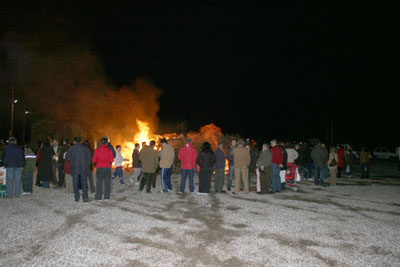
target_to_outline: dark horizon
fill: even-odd
[[[335,143],[351,143],[358,146],[367,145],[372,149],[379,144],[393,148],[398,145],[398,97],[398,79],[395,75],[395,58],[398,54],[397,42],[393,40],[397,33],[395,7],[374,5],[345,5],[339,7],[328,2],[318,5],[302,1],[290,4],[270,3],[258,5],[223,3],[172,5],[167,3],[95,4],[87,2],[79,5],[71,2],[53,3],[43,1],[39,4],[10,4],[2,10],[0,60],[2,120],[1,139],[7,139],[10,122],[10,105],[11,85],[15,83],[16,97],[22,101],[16,107],[16,128],[21,129],[21,111],[33,105],[25,97],[30,88],[20,88],[19,84],[29,85],[37,68],[24,69],[33,57],[52,60],[53,55],[75,55],[75,51],[90,51],[90,58],[96,58],[93,69],[104,76],[104,84],[112,84],[112,90],[131,84],[137,79],[144,78],[153,82],[162,92],[159,98],[160,109],[157,114],[161,122],[186,122],[189,129],[198,131],[200,126],[211,123],[221,127],[223,133],[241,134],[245,137],[266,140],[272,138],[305,141],[309,138],[318,138],[330,144],[332,122]],[[32,72],[28,80],[25,72]],[[32,87],[39,92],[42,87]],[[35,119],[34,110],[31,119]]]

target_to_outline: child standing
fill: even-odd
[[[115,163],[116,169],[114,173],[113,174],[113,179],[117,177],[118,176],[121,184],[125,184],[124,179],[123,181],[122,163],[124,161],[129,161],[129,160],[122,157],[121,152],[121,146],[119,145],[117,145],[116,148],[117,151],[116,152]]]
[[[36,156],[32,150],[29,144],[24,145],[25,165],[22,172],[22,179],[23,191],[22,195],[28,195],[32,194],[33,179],[33,175],[36,164]]]

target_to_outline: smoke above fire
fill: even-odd
[[[131,84],[117,88],[108,78],[104,70],[103,64],[98,56],[88,48],[81,45],[73,45],[57,47],[34,39],[20,38],[14,36],[5,42],[10,70],[9,73],[14,73],[13,80],[17,94],[24,96],[31,110],[48,118],[62,123],[79,125],[87,133],[99,139],[103,136],[109,136],[114,145],[128,140],[132,141],[138,130],[137,120],[146,121],[149,131],[153,132],[158,126],[158,118],[157,113],[159,109],[158,98],[161,94],[161,90],[150,80],[141,78],[135,80]]]
[[[185,144],[186,138],[191,138],[196,148],[200,149],[201,143],[208,141],[215,150],[218,144],[223,138],[220,128],[211,123],[200,128],[200,132],[178,133],[165,133],[161,135],[156,135],[159,122],[157,114],[159,110],[158,100],[162,91],[150,80],[142,78],[136,79],[130,84],[118,88],[107,76],[100,58],[95,52],[86,46],[78,44],[72,45],[62,44],[63,39],[50,42],[46,42],[39,38],[22,37],[17,35],[8,35],[2,46],[6,47],[8,73],[12,74],[9,82],[15,86],[17,94],[23,95],[31,110],[37,114],[41,114],[44,119],[57,121],[61,125],[77,125],[82,128],[86,135],[81,137],[88,138],[90,143],[98,142],[102,136],[108,136],[114,146],[121,145],[123,156],[129,159],[135,144],[159,139],[164,137],[172,142],[175,148]],[[55,138],[73,137],[72,136],[55,136]]]

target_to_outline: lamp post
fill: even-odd
[[[25,111],[24,113],[23,120],[23,126],[22,139],[22,143],[25,144],[25,130],[26,118],[29,113],[30,113],[29,111]]]
[[[16,99],[14,99],[14,86],[12,86],[12,90],[11,107],[11,120],[10,131],[9,136],[13,136],[13,128],[14,122],[13,124],[14,118],[14,104],[18,102],[18,100]]]

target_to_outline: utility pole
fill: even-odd
[[[335,145],[334,144],[334,139],[333,132],[334,134],[333,126],[334,122],[333,121],[333,117],[331,120],[331,146]]]
[[[10,129],[9,136],[13,136],[14,115],[14,104],[18,102],[16,101],[18,100],[14,99],[14,85],[12,85],[12,89],[11,106],[11,116]]]
[[[30,113],[29,111],[25,111],[24,113],[23,120],[23,125],[22,140],[22,144],[25,144],[25,132],[26,118],[29,113]]]

